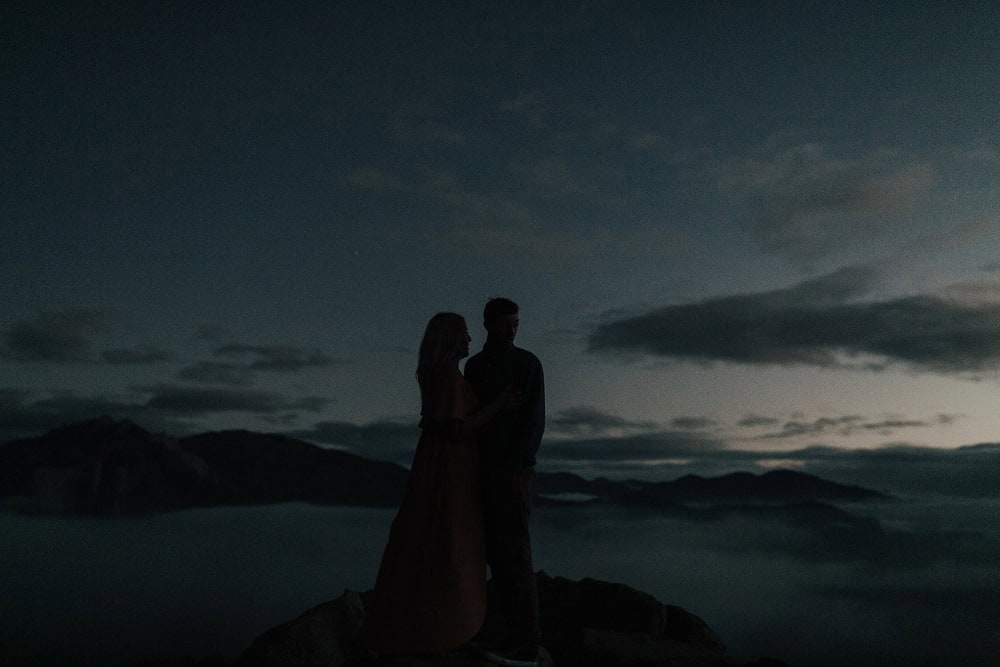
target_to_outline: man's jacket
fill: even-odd
[[[545,425],[544,381],[542,366],[537,357],[529,351],[515,347],[507,348],[486,344],[482,350],[467,361],[465,367],[465,378],[482,404],[486,405],[495,399],[506,388],[522,394],[522,404],[517,408],[500,413],[477,434],[483,463],[487,465],[507,467],[516,463],[534,466]]]

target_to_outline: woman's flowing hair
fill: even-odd
[[[466,322],[462,316],[456,313],[442,312],[433,316],[427,324],[423,338],[420,345],[416,378],[423,394],[426,384],[431,377],[457,358],[462,347],[466,341],[467,329]]]

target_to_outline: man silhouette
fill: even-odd
[[[509,635],[507,639],[488,651],[490,658],[501,664],[516,666],[536,665],[540,638],[538,593],[533,567],[528,521],[531,509],[531,487],[534,474],[535,457],[544,429],[544,383],[542,365],[534,354],[513,345],[519,324],[519,306],[509,299],[493,298],[484,307],[484,325],[488,334],[483,350],[469,359],[465,367],[466,380],[482,404],[488,404],[506,389],[522,394],[519,407],[500,414],[480,432],[479,441],[488,562],[493,578],[497,597],[506,618]]]

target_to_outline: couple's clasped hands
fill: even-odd
[[[495,401],[501,411],[511,410],[519,408],[524,403],[523,393],[515,390],[509,386],[502,390]]]

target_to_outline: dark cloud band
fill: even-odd
[[[75,362],[90,360],[90,339],[92,335],[102,330],[106,320],[105,314],[97,310],[72,309],[57,311],[43,311],[35,320],[16,322],[5,330],[2,337],[3,343],[0,354],[18,360],[52,362]]]
[[[648,421],[634,421],[590,407],[578,406],[561,410],[548,419],[547,427],[550,432],[564,434],[602,434],[611,431],[650,431],[656,429],[656,423]]]
[[[1000,368],[1000,304],[971,306],[932,296],[915,296],[880,302],[846,303],[847,298],[865,290],[849,290],[845,282],[850,276],[842,272],[786,290],[710,299],[694,303],[669,306],[636,316],[605,323],[594,330],[589,339],[590,352],[626,351],[701,361],[727,361],[751,364],[808,365],[827,367],[859,364],[877,371],[893,363],[903,363],[915,369],[949,373],[973,373]]]
[[[231,343],[217,348],[213,353],[218,356],[235,357],[251,357],[245,368],[252,370],[285,372],[283,371],[297,371],[305,368],[316,367],[326,367],[338,361],[319,350],[308,350],[292,346],[274,345],[252,345]]]
[[[260,414],[270,414],[285,411],[303,411],[317,412],[330,403],[329,399],[318,397],[288,398],[272,392],[247,390],[197,388],[174,385],[159,385],[148,389],[152,394],[144,406],[150,409],[176,414],[194,415],[227,412],[246,412]]]

